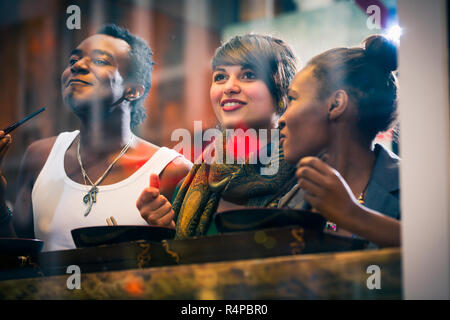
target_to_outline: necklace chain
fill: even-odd
[[[128,150],[134,140],[134,135],[131,135],[129,142],[124,146],[119,154],[111,163],[105,171],[97,180],[95,183],[92,182],[83,166],[81,158],[80,149],[80,144],[81,136],[78,141],[77,150],[77,157],[81,170],[84,182],[87,187],[87,183],[86,178],[92,186],[88,192],[83,198],[83,202],[88,205],[88,206],[83,216],[87,216],[91,210],[93,204],[96,203],[96,195],[99,191],[96,185],[100,184],[110,171],[114,165]]]
[[[364,206],[366,193],[370,182],[370,179],[369,182],[368,182],[359,196],[357,200],[362,206],[363,204]],[[326,224],[326,229],[330,229],[334,231],[337,231],[337,226],[335,223],[328,221]]]

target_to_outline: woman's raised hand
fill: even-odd
[[[352,218],[352,214],[359,204],[350,188],[338,171],[331,167],[323,161],[316,157],[306,157],[301,159],[298,163],[296,174],[299,186],[305,191],[305,200],[316,210],[330,221],[342,225],[347,224]]]
[[[174,214],[172,207],[170,203],[165,196],[161,195],[159,190],[160,184],[159,178],[157,174],[150,174],[150,183],[149,187],[144,190],[139,197],[136,203],[136,205],[143,219],[147,221],[151,225],[168,227],[175,228],[175,224],[173,220]]]

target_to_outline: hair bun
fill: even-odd
[[[368,60],[375,64],[387,72],[393,71],[397,69],[397,49],[396,45],[385,37],[380,35],[374,35],[369,37],[364,40],[365,48],[365,54]]]

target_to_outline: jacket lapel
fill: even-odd
[[[399,192],[399,167],[400,159],[394,154],[384,149],[381,145],[377,144],[375,147],[375,153],[378,155],[367,191],[364,204],[367,207],[396,219],[400,219]]]

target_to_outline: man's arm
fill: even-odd
[[[47,159],[56,138],[56,137],[49,138],[37,141],[30,145],[27,149],[21,163],[18,179],[18,189],[14,208],[13,221],[14,226],[17,236],[21,238],[35,238],[34,231],[33,210],[31,193],[35,182],[38,175],[42,169]]]
[[[11,218],[11,213],[8,209],[5,201],[6,187],[7,183],[0,169],[0,237],[14,237],[15,235],[14,231],[12,227]],[[0,167],[7,152],[11,144],[11,135],[5,135],[3,131],[0,131]]]
[[[0,206],[0,237],[12,237],[10,238],[16,237],[16,235],[13,227],[11,218],[12,214],[10,210],[7,207],[5,201],[1,201]]]

